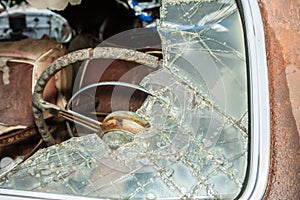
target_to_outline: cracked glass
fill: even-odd
[[[91,134],[80,137],[74,137],[60,144],[42,149],[21,164],[15,167],[8,173],[2,176],[0,188],[47,192],[91,197],[121,199],[231,199],[239,195],[245,183],[248,155],[248,117],[247,74],[243,28],[237,4],[234,0],[163,0],[161,6],[159,23],[157,27],[161,40],[163,60],[160,68],[145,76],[139,85],[151,94],[144,101],[142,106],[134,112],[148,122],[150,126],[133,135],[125,134],[121,131],[112,131],[100,138],[97,134]]]

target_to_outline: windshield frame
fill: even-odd
[[[240,7],[242,13],[245,32],[247,56],[248,62],[249,93],[250,95],[249,103],[250,109],[250,128],[251,136],[249,145],[250,151],[246,184],[240,194],[237,198],[242,199],[261,199],[264,195],[267,186],[270,163],[270,115],[269,92],[268,72],[263,24],[258,2],[249,0],[242,0],[237,1]]]

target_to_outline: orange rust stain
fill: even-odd
[[[293,76],[287,76],[287,69],[291,66],[300,66],[300,18],[299,14],[300,0],[286,0],[288,1],[276,0],[271,1],[265,0],[259,0],[262,17],[264,25],[269,75],[269,80],[271,115],[271,163],[268,186],[264,199],[300,199],[300,178],[299,174],[300,168],[300,155],[299,151],[300,147],[299,139],[299,135],[296,124],[299,119],[295,116],[294,112],[297,102],[293,99],[300,99],[300,93],[297,92],[297,87],[288,83],[294,82],[296,85],[300,74],[298,73]]]

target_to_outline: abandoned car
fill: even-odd
[[[83,0],[58,0],[52,1],[35,0],[21,1],[0,1],[4,10],[0,14],[0,110],[0,199],[200,199],[300,199],[300,156],[299,152],[300,114],[300,91],[297,82],[300,82],[300,46],[299,1],[235,0],[106,0],[101,1]],[[59,19],[56,24],[51,22],[52,18]]]

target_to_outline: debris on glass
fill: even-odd
[[[135,113],[148,122],[150,126],[135,134],[112,132],[103,139],[94,134],[73,138],[60,144],[39,150],[36,154],[14,169],[1,179],[0,188],[40,191],[93,197],[125,199],[180,199],[184,198],[215,199],[233,199],[241,192],[246,175],[248,151],[248,127],[247,74],[242,22],[236,2],[232,0],[166,0],[162,2],[160,20],[158,28],[162,42],[163,64],[161,68],[149,74],[139,84],[153,95],[149,96]]]

